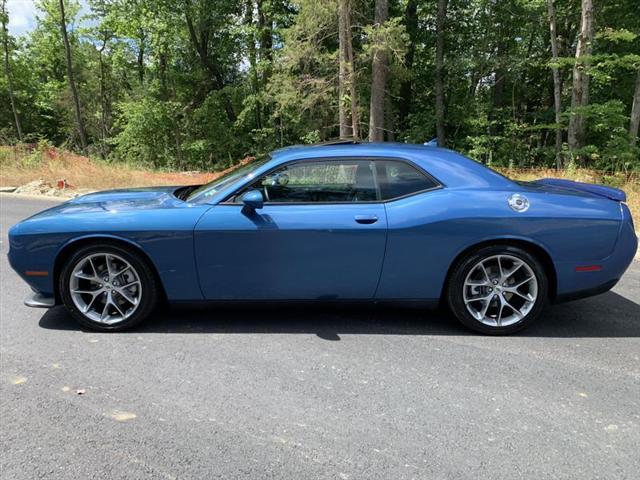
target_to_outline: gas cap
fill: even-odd
[[[527,211],[530,205],[529,200],[524,196],[520,194],[512,194],[508,200],[509,207],[513,210],[521,213]]]

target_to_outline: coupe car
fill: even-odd
[[[625,272],[637,250],[637,236],[623,190],[557,179],[515,182],[458,153],[428,145],[347,143],[289,147],[275,151],[264,160],[252,162],[202,186],[124,189],[87,194],[37,214],[11,227],[9,261],[17,273],[30,285],[34,293],[24,302],[31,307],[52,307],[61,303],[82,326],[101,331],[121,331],[148,318],[160,302],[343,301],[399,302],[428,307],[444,305],[468,328],[487,334],[512,334],[539,318],[546,304],[599,294],[612,288]]]

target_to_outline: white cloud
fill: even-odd
[[[6,5],[9,16],[9,22],[8,29],[11,35],[18,36],[23,34],[31,30],[35,27],[36,8],[34,0],[8,0]]]
[[[37,9],[35,5],[35,0],[7,0],[7,10],[9,14],[9,22],[8,29],[10,34],[14,36],[20,36],[34,29],[36,25],[36,19]],[[81,17],[90,13],[90,9],[87,0],[80,0],[79,2],[81,7],[79,15]]]

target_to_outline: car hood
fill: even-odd
[[[171,199],[175,199],[173,193],[178,187],[172,186],[167,187],[151,187],[124,189],[120,189],[90,193],[75,198],[66,203],[75,205],[79,204],[96,203],[102,204],[130,202],[133,205],[156,204]]]
[[[54,215],[67,214],[98,213],[107,211],[112,212],[120,212],[136,210],[167,208],[174,208],[185,203],[172,194],[179,187],[150,187],[146,188],[122,189],[91,193],[77,197],[64,203],[39,213],[30,218],[41,218]]]

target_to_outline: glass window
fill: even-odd
[[[437,187],[439,184],[433,179],[409,164],[401,161],[386,160],[376,161],[377,169],[377,179],[382,201],[396,198]]]
[[[308,203],[331,202],[357,202],[376,201],[378,197],[376,181],[373,162],[365,160],[328,160],[326,161],[302,162],[288,165],[266,175],[253,184],[248,188],[262,190],[265,202],[278,203]]]
[[[250,175],[256,170],[270,160],[270,157],[259,161],[255,161],[243,166],[231,170],[211,182],[201,186],[190,192],[190,193],[186,200],[195,203],[203,203],[209,200],[209,198],[225,188],[242,179]]]

